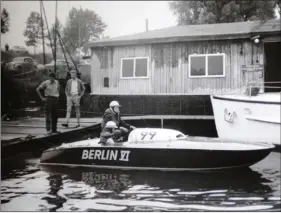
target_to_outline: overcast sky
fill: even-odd
[[[149,30],[151,30],[168,27],[176,25],[176,18],[173,14],[168,5],[168,1],[58,1],[58,18],[62,24],[65,24],[68,14],[72,7],[94,10],[108,26],[103,35],[113,37],[141,32],[145,30],[145,19],[149,19]],[[1,34],[1,47],[2,49],[7,42],[11,48],[17,45],[26,47],[24,42],[25,38],[23,34],[26,25],[25,22],[32,11],[40,12],[40,5],[39,1],[1,1],[1,9],[6,8],[10,15],[10,28],[9,32],[5,34]],[[55,17],[55,1],[44,1],[45,8],[49,26],[54,23]],[[26,48],[30,51],[33,52],[33,48]],[[38,47],[38,52],[43,49]]]

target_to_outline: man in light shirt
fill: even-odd
[[[38,86],[36,90],[41,100],[45,102],[46,123],[46,127],[47,133],[48,135],[52,135],[54,133],[59,133],[57,130],[58,111],[59,103],[59,97],[60,85],[58,81],[59,80],[55,80],[56,76],[57,75],[53,72],[49,74],[49,80],[47,80],[43,82]],[[44,90],[45,97],[41,94],[40,90]]]
[[[77,126],[75,127],[80,127],[80,102],[81,98],[84,94],[85,90],[85,88],[81,80],[77,78],[77,74],[76,70],[72,70],[70,71],[71,79],[68,80],[66,85],[65,92],[67,99],[67,109],[66,120],[64,124],[61,125],[68,128],[68,125],[71,113],[72,108],[73,104],[75,106],[77,122]]]

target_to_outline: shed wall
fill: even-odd
[[[189,42],[173,43],[146,45],[137,45],[103,48],[93,48],[91,64],[92,70],[92,93],[102,95],[132,95],[193,95],[220,94],[241,92],[247,81],[254,81],[263,82],[263,72],[247,72],[243,74],[241,65],[264,64],[263,47],[263,43],[255,44],[250,40],[225,40],[223,41],[211,41]],[[218,52],[226,54],[225,61],[225,77],[189,78],[188,56],[195,53],[199,54],[214,53]],[[147,79],[121,79],[121,58],[128,58],[131,57],[148,57],[149,69]],[[109,87],[104,87],[104,77],[109,78]]]

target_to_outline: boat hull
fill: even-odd
[[[161,170],[174,171],[197,170],[210,170],[227,169],[244,167],[248,167],[262,160],[271,152],[272,148],[261,149],[257,150],[241,150],[237,151],[229,150],[199,150],[177,149],[154,149],[132,148],[128,148],[120,146],[112,147],[81,147],[45,150],[41,157],[41,165],[53,165],[68,166],[87,167],[106,168],[117,169],[144,170]]]
[[[280,148],[280,130],[281,126],[280,121],[280,97],[278,102],[255,100],[251,97],[247,99],[240,99],[235,97],[221,96],[211,96],[212,103],[216,127],[219,138],[230,139],[248,142],[260,142],[272,144]]]

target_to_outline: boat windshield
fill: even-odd
[[[169,141],[173,140],[182,139],[186,137],[182,132],[175,130],[170,129],[154,128],[139,128],[134,130],[129,134],[128,141],[129,142],[145,142],[145,141],[149,142],[156,141],[160,141],[164,142],[165,141]]]

